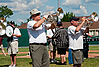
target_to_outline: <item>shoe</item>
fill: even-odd
[[[52,63],[56,63],[59,62],[55,59],[51,59],[50,62]]]
[[[13,65],[8,66],[11,67],[13,67]]]
[[[64,62],[64,65],[67,65],[67,62]]]
[[[54,63],[57,63],[57,60],[55,59],[53,59]]]
[[[54,60],[51,60],[51,63],[54,63]]]
[[[62,63],[59,64],[61,65],[66,65],[68,63],[66,62]]]
[[[14,67],[16,67],[15,63],[13,66]]]

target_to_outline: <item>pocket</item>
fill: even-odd
[[[40,46],[38,45],[30,45],[29,48],[30,52],[31,50],[32,52],[37,50]]]

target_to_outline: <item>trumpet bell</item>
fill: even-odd
[[[13,28],[11,26],[7,26],[6,29],[6,33],[7,37],[11,37],[13,32]]]
[[[0,23],[0,36],[6,35],[5,34],[5,30],[6,26],[2,23]]]
[[[5,34],[5,30],[3,29],[1,29],[2,26],[0,26],[0,32],[0,36],[3,36]]]
[[[57,16],[55,15],[49,15],[48,18],[47,18],[45,23],[48,24],[56,23],[57,19]]]

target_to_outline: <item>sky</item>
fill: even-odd
[[[44,14],[45,12],[49,12],[53,11],[56,12],[58,7],[58,0],[0,0],[0,6],[3,5],[1,6],[6,6],[6,4],[8,8],[12,10],[14,14],[11,16],[9,17],[11,18],[7,18],[7,21],[11,21],[11,20],[15,21],[16,24],[19,25],[22,23],[20,22],[26,23],[27,20],[30,16],[30,11],[35,8],[43,12],[41,13]],[[69,12],[73,12],[73,14],[75,14],[77,16],[88,16],[92,14],[92,12],[97,12],[95,13],[99,14],[99,0],[60,0],[59,8],[60,7],[63,9],[64,13]]]

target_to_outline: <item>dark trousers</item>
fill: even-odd
[[[89,43],[87,42],[83,44],[84,50],[83,49],[84,58],[88,58],[88,54],[89,48]]]

